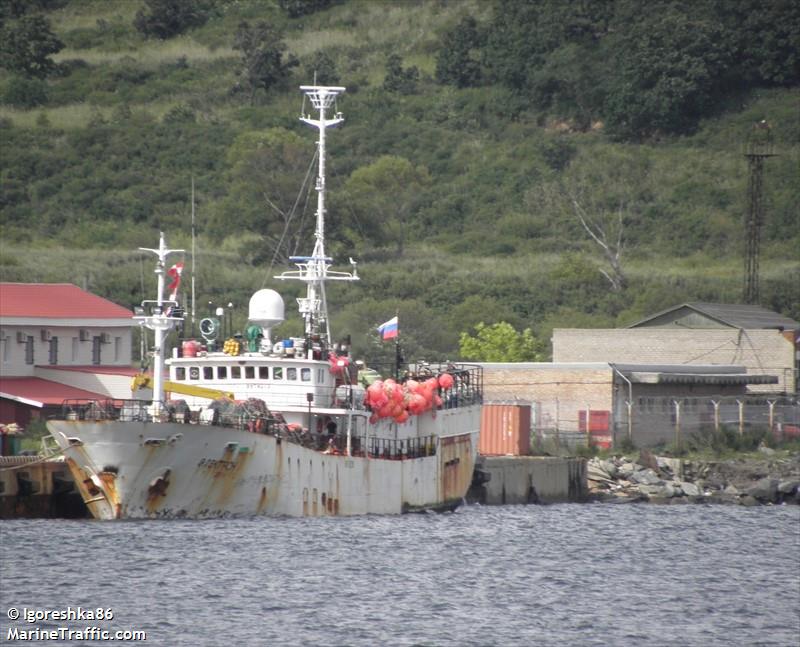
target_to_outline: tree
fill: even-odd
[[[468,360],[488,362],[515,362],[538,361],[543,360],[542,344],[534,337],[530,327],[519,332],[506,322],[501,322],[488,326],[482,322],[475,326],[475,337],[463,331],[460,336],[460,353],[463,358]]]
[[[145,0],[146,9],[141,7],[136,13],[133,24],[138,31],[148,37],[167,39],[179,34],[191,28],[203,25],[209,19],[210,9],[208,3],[202,0]]]
[[[549,210],[555,214],[578,224],[585,235],[599,247],[606,266],[598,268],[615,292],[622,291],[629,283],[623,268],[622,258],[626,243],[626,231],[636,223],[650,198],[650,161],[645,155],[632,155],[610,150],[579,154],[566,171],[555,183],[544,187],[541,197]]]
[[[0,66],[8,70],[29,78],[45,78],[56,68],[56,64],[50,59],[51,55],[57,53],[64,47],[64,43],[51,31],[49,21],[40,14],[24,15],[15,22],[5,25],[0,33]]]
[[[265,131],[246,131],[237,137],[226,153],[226,161],[229,168],[227,197],[222,201],[217,226],[220,235],[225,235],[234,221],[238,228],[259,233],[265,238],[273,263],[287,260],[289,256],[298,252],[298,245],[307,239],[314,224],[313,218],[304,213],[308,194],[298,194],[305,174],[307,182],[313,177],[312,159],[307,142],[299,135],[281,128],[273,128]]]
[[[411,229],[411,216],[414,212],[421,193],[431,182],[430,174],[424,166],[414,167],[409,160],[395,156],[383,156],[373,163],[355,170],[347,180],[344,191],[350,203],[355,220],[353,224],[359,236],[375,245],[396,244],[397,254],[402,254],[405,242]]]
[[[309,82],[313,82],[320,85],[334,85],[338,80],[338,74],[334,60],[327,52],[321,51],[317,51],[311,58],[305,66],[304,71],[304,76]]]
[[[242,67],[239,74],[250,93],[250,103],[254,104],[257,91],[262,88],[266,92],[272,87],[287,78],[292,68],[298,65],[298,60],[292,54],[284,60],[284,54],[287,48],[278,31],[266,22],[262,21],[251,27],[248,22],[244,21],[239,24],[235,37],[233,48],[242,52]]]
[[[639,140],[657,133],[686,133],[692,130],[701,116],[706,114],[722,90],[732,55],[720,26],[715,20],[698,18],[675,10],[654,13],[637,20],[624,32],[615,36],[614,74],[608,89],[604,110],[607,128],[612,135],[620,139]]]
[[[436,81],[442,84],[451,84],[461,88],[478,86],[482,80],[481,59],[481,50],[485,41],[485,37],[478,27],[477,21],[471,16],[465,16],[454,29],[443,35],[441,47],[437,53],[436,62]]]
[[[392,54],[387,58],[386,69],[386,73],[383,85],[383,89],[389,92],[413,93],[416,89],[416,85],[419,78],[419,72],[416,66],[403,69],[402,64],[402,58],[396,54]]]
[[[286,11],[290,18],[298,18],[302,16],[311,14],[327,8],[333,4],[337,0],[279,0],[279,6]]]

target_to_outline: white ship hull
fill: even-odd
[[[213,425],[170,422],[128,422],[117,420],[49,420],[49,430],[61,448],[91,514],[98,519],[139,518],[204,518],[257,515],[323,516],[401,513],[411,511],[454,508],[461,503],[471,482],[476,453],[481,405],[476,405],[430,412],[399,425],[385,421],[369,426],[381,436],[432,438],[425,446],[413,445],[414,451],[389,455],[366,451],[354,455],[325,453],[276,436]]]

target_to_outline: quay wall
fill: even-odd
[[[585,459],[574,457],[503,456],[487,456],[479,458],[476,468],[478,476],[468,494],[467,502],[491,505],[536,503],[582,502],[588,499],[588,485]]]

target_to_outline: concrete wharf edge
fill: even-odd
[[[513,456],[479,456],[476,466],[476,476],[467,496],[467,502],[491,505],[536,503],[585,502],[588,498],[586,459],[577,457]],[[488,477],[488,481],[480,483],[481,477]]]

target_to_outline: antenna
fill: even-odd
[[[343,86],[299,86],[304,94],[319,113],[318,119],[312,119],[310,115],[302,114],[299,120],[319,130],[318,149],[318,173],[316,188],[318,198],[316,215],[315,242],[312,255],[291,257],[298,269],[285,272],[275,278],[282,280],[291,279],[304,281],[307,285],[306,297],[297,299],[300,313],[305,322],[305,333],[307,337],[320,336],[326,345],[330,343],[331,338],[324,283],[328,280],[342,280],[349,281],[358,280],[357,271],[349,272],[330,271],[328,267],[334,260],[325,255],[324,236],[324,226],[326,187],[325,173],[326,151],[326,129],[337,125],[345,120],[340,112],[335,112],[333,118],[326,118],[326,111],[334,105],[337,95],[346,91]]]
[[[743,300],[748,304],[757,304],[759,299],[759,268],[760,234],[764,220],[763,177],[764,159],[774,156],[771,127],[765,119],[755,124],[748,138],[745,155],[748,162],[749,171],[747,195],[748,201],[748,210],[745,216],[745,262]]]
[[[142,308],[142,314],[134,317],[143,326],[154,331],[153,374],[153,413],[158,415],[163,404],[164,398],[163,376],[164,364],[164,351],[163,346],[167,334],[182,318],[171,316],[170,310],[164,306],[170,304],[175,306],[175,302],[164,301],[164,279],[166,260],[169,254],[173,253],[184,252],[184,249],[171,249],[167,248],[163,231],[160,235],[159,245],[157,249],[140,247],[139,250],[154,253],[158,258],[155,270],[157,277],[157,297],[155,301],[144,301],[143,306],[149,303],[151,307],[151,314],[145,315]]]
[[[196,267],[195,241],[196,237],[195,218],[195,188],[194,177],[192,174],[191,181],[191,255],[192,260],[191,279],[191,336],[195,337],[195,319],[196,311],[195,307],[196,301],[195,283]]]

